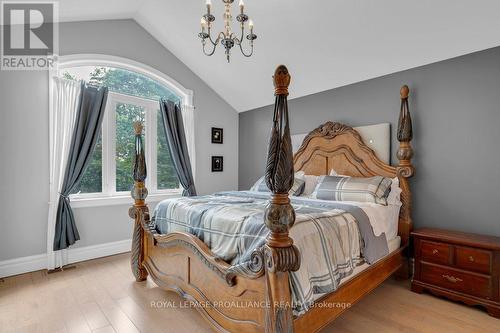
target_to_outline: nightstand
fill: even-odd
[[[415,267],[415,272],[412,282],[412,291],[421,293],[426,290],[434,294],[470,305],[480,305],[486,308],[489,314],[500,319],[500,237],[486,236],[474,234],[427,228],[423,228],[412,232],[414,245]]]

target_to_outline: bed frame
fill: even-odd
[[[164,235],[158,234],[150,224],[149,210],[145,202],[147,191],[145,187],[146,169],[142,137],[142,123],[134,123],[136,151],[134,166],[134,184],[132,196],[136,203],[129,209],[129,216],[135,220],[134,227],[131,260],[132,271],[137,281],[145,281],[148,275],[162,289],[175,291],[185,299],[192,302],[216,332],[317,332],[337,317],[347,308],[344,304],[353,304],[374,289],[395,272],[402,277],[408,277],[408,262],[404,259],[412,227],[411,210],[411,196],[408,180],[415,173],[411,161],[413,151],[410,142],[412,138],[411,120],[408,108],[409,87],[403,86],[401,90],[401,108],[397,137],[400,143],[397,154],[399,166],[391,166],[380,161],[353,128],[339,123],[328,122],[315,129],[305,138],[301,147],[293,158],[291,145],[287,101],[290,76],[286,67],[282,65],[277,68],[273,77],[276,98],[266,170],[266,182],[273,193],[266,210],[264,222],[270,230],[266,245],[253,251],[251,263],[232,266],[216,257],[204,243],[194,236],[186,233],[174,232]],[[309,174],[319,175],[328,173],[331,167],[341,174],[356,176],[374,176],[399,177],[402,192],[398,234],[401,238],[401,247],[340,286],[336,291],[326,295],[316,302],[326,305],[314,307],[299,317],[293,317],[291,309],[291,292],[289,286],[289,272],[299,270],[301,257],[288,232],[294,222],[295,214],[288,198],[288,191],[293,183],[294,171],[302,170]]]

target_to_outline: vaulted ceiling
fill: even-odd
[[[285,63],[293,75],[289,98],[294,98],[326,90],[500,45],[500,0],[377,0],[245,0],[247,12],[253,20],[258,38],[255,42],[255,52],[251,58],[244,58],[237,49],[233,49],[231,63],[227,63],[221,46],[211,58],[202,54],[200,41],[198,37],[200,18],[205,9],[204,0],[60,0],[60,21],[67,21],[133,18],[185,64],[239,112],[273,103],[271,76],[276,65]],[[216,18],[214,31],[222,30],[222,0],[213,0],[213,12]],[[236,15],[237,4],[235,0],[234,10]]]

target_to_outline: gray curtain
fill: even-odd
[[[56,220],[54,245],[53,251],[64,249],[75,243],[80,237],[75,222],[74,216],[70,204],[69,195],[78,185],[90,161],[99,136],[104,115],[106,102],[108,93],[108,88],[104,87],[100,88],[89,86],[84,82],[82,82],[78,105],[77,115],[70,145],[68,161],[66,168],[58,205]]]
[[[170,154],[172,160],[180,182],[184,189],[183,192],[183,196],[196,196],[196,192],[187,145],[182,117],[181,110],[179,106],[173,102],[165,99],[160,99],[160,108],[163,121],[163,126],[166,136]]]

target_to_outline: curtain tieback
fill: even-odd
[[[69,195],[64,195],[63,193],[59,192],[58,192],[60,196],[61,197],[68,202],[70,202],[70,198]]]

